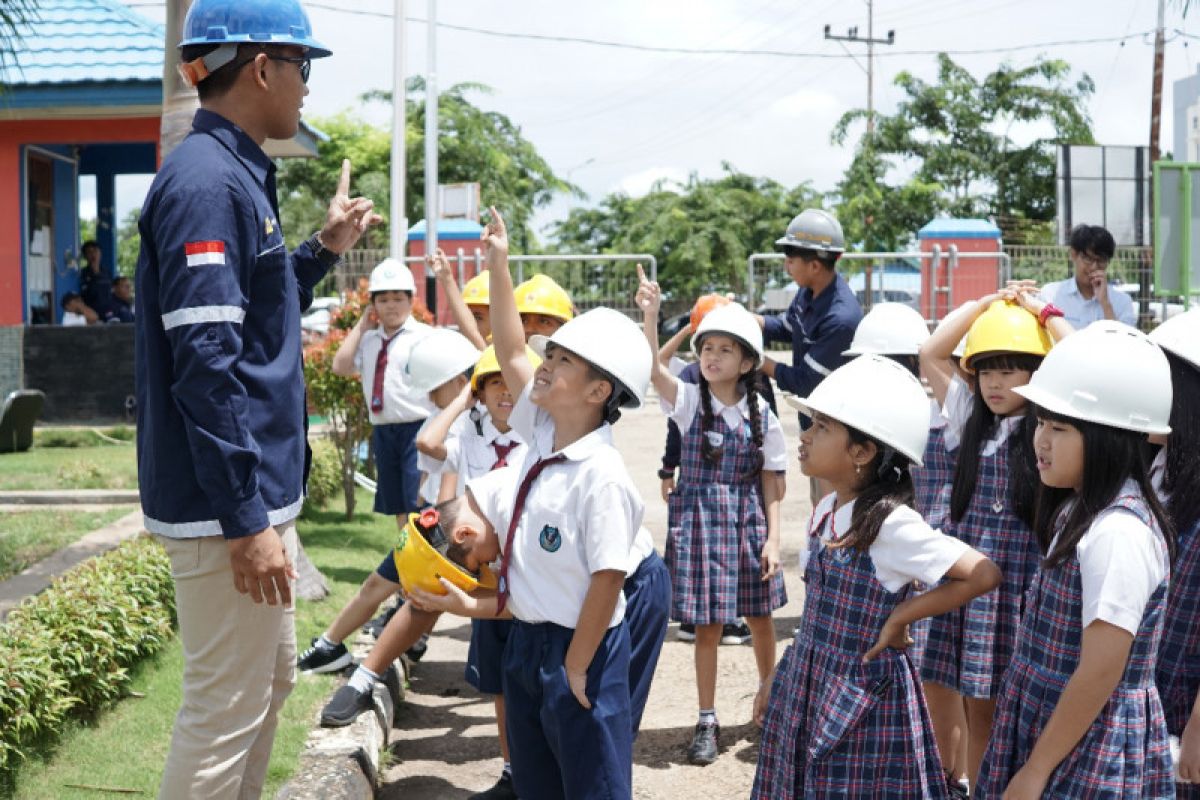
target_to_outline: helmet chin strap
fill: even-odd
[[[184,81],[191,87],[195,87],[212,73],[232,62],[236,58],[239,45],[235,43],[224,43],[211,52],[190,62],[179,64],[178,71]]]

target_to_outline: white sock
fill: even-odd
[[[316,645],[318,648],[330,650],[336,649],[339,646],[340,642],[335,642],[328,637],[328,632],[324,632],[318,639]]]
[[[360,664],[356,669],[349,680],[349,685],[357,691],[361,693],[370,693],[375,683],[381,677]]]
[[[699,722],[702,724],[717,724],[717,718],[715,709],[700,709],[699,714]]]
[[[503,762],[502,776],[507,775],[511,777],[512,770],[511,768],[511,764],[508,760]]]

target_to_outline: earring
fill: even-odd
[[[855,467],[856,476],[860,476],[861,474],[861,464],[856,464]]]

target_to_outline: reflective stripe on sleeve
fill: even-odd
[[[184,325],[212,322],[228,322],[241,324],[245,316],[245,310],[238,306],[202,306],[180,309],[162,315],[163,329],[167,330]]]
[[[831,375],[831,370],[826,368],[814,359],[810,354],[806,353],[803,359],[804,363],[825,377]]]
[[[171,538],[192,538],[223,535],[219,521],[211,520],[177,523],[164,522],[153,518],[143,513],[145,531]],[[292,520],[298,516],[304,501],[303,497],[284,508],[268,511],[267,516],[269,525],[276,526]]]

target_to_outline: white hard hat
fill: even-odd
[[[692,350],[698,356],[703,338],[708,334],[718,333],[725,334],[742,342],[755,353],[757,367],[762,365],[764,354],[762,330],[754,316],[737,302],[726,305],[715,308],[704,316],[692,338]]]
[[[855,356],[871,353],[886,355],[918,355],[920,346],[929,336],[928,326],[919,312],[904,303],[885,302],[877,304],[863,317],[856,330],[850,348],[843,352],[843,356]]]
[[[473,369],[481,354],[471,342],[459,333],[447,329],[439,328],[431,331],[413,345],[405,368],[406,382],[414,392],[423,393],[430,392],[455,377]]]
[[[368,290],[371,293],[386,291],[404,291],[415,294],[416,287],[411,270],[403,263],[397,259],[387,258],[376,266],[371,272]]]
[[[1168,434],[1172,401],[1172,388],[1169,363],[1164,353],[1144,333],[1116,321],[1103,320],[1069,335],[1051,349],[1026,386],[1013,388],[1015,392],[1053,413],[1080,420],[1148,434]]]
[[[627,408],[639,408],[643,403],[649,382],[653,356],[642,329],[627,316],[611,308],[599,307],[588,311],[567,322],[550,337],[536,335],[530,338],[529,345],[540,355],[544,357],[547,344],[560,346],[576,354],[621,383],[628,395],[621,405]]]
[[[1149,338],[1161,348],[1191,364],[1195,368],[1200,369],[1200,308],[1196,308],[1170,318],[1157,327],[1149,334]]]
[[[786,397],[789,404],[805,413],[820,412],[895,449],[917,466],[921,466],[929,431],[929,399],[919,380],[907,369],[895,361],[877,354],[865,354],[836,369],[817,386],[807,398]]]

